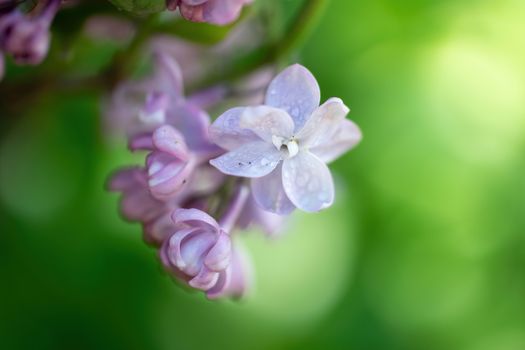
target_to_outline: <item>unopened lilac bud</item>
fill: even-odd
[[[50,45],[50,35],[49,28],[54,17],[60,6],[61,0],[48,0],[42,9],[41,13],[31,16],[26,15],[16,9],[5,15],[0,17],[0,45],[3,51],[11,55],[17,64],[24,64],[35,65],[41,63],[46,56]]]
[[[21,64],[36,65],[42,62],[46,56],[49,48],[50,36],[47,28],[38,22],[36,24],[24,21],[13,27],[13,30],[4,42],[4,47],[7,52],[9,52],[17,64]]]
[[[148,182],[151,193],[157,198],[162,199],[168,199],[181,192],[182,188],[187,184],[196,165],[192,155],[187,147],[182,134],[174,128],[168,125],[164,125],[154,131],[152,138],[152,143],[153,147],[152,151],[147,157],[146,164],[148,175]]]
[[[109,190],[116,192],[121,192],[122,196],[120,206],[121,215],[128,221],[148,222],[158,217],[164,210],[165,203],[152,197],[147,186],[147,175],[144,169],[135,167],[118,170],[109,180],[108,185]]]
[[[204,291],[212,290],[230,265],[232,248],[230,237],[218,224],[214,219],[207,214],[197,209],[176,209],[172,217],[175,223],[182,227],[165,241],[160,252],[162,261],[166,268],[178,278],[194,288]]]
[[[143,230],[143,238],[146,243],[157,247],[161,246],[165,239],[169,237],[173,233],[176,228],[176,226],[171,218],[171,210],[168,210],[170,205],[165,205],[166,210],[163,214],[156,218],[147,222],[144,222],[142,226]]]

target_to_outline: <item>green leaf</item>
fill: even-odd
[[[166,0],[108,0],[118,8],[129,12],[136,15],[141,16],[147,15],[160,12],[166,9]]]
[[[174,20],[157,25],[159,26],[154,29],[158,32],[174,35],[180,38],[193,42],[210,45],[215,44],[225,39],[233,26],[234,25],[222,26],[218,26],[205,23],[197,23],[184,20]]]

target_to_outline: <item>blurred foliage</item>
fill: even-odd
[[[112,3],[119,9],[130,12],[131,14],[139,16],[143,16],[148,15],[153,13],[157,13],[166,9],[166,0],[108,0]]]
[[[17,106],[28,104],[23,93],[0,107],[0,275],[3,279],[0,295],[0,348],[10,349],[401,349],[521,350],[525,348],[525,110],[522,99],[525,94],[525,4],[520,0],[434,0],[371,0],[366,2],[332,1],[320,25],[296,58],[312,70],[321,84],[323,99],[338,95],[353,109],[350,115],[364,130],[363,144],[332,165],[340,180],[336,207],[317,215],[295,215],[283,239],[271,242],[249,233],[241,239],[253,253],[257,282],[252,296],[243,302],[209,302],[174,285],[161,270],[153,250],[142,244],[139,226],[125,223],[117,216],[117,199],[102,190],[106,175],[118,165],[131,161],[123,144],[109,144],[100,118],[101,92],[43,90],[22,114]],[[80,76],[102,71],[119,47],[78,38],[81,47],[62,69]],[[285,11],[268,17],[277,38],[298,5],[296,1],[279,1]],[[52,71],[59,60],[50,60],[40,68],[9,68],[8,82],[26,79],[36,72]]]

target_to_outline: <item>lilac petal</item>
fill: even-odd
[[[232,150],[251,142],[259,140],[258,136],[253,131],[240,128],[240,119],[246,108],[247,107],[237,107],[227,111],[218,117],[210,127],[209,130],[210,137],[213,142],[222,148],[228,150]]]
[[[166,93],[159,91],[154,91],[146,94],[146,100],[143,107],[138,113],[138,119],[145,124],[150,124],[151,125],[164,123],[166,118],[166,111],[170,104],[170,96]]]
[[[192,104],[204,110],[208,110],[214,106],[221,102],[227,97],[228,89],[225,85],[217,85],[204,90],[198,91],[191,95],[187,97],[187,101]]]
[[[196,106],[189,103],[177,103],[168,112],[167,119],[168,123],[178,130],[183,135],[187,145],[192,150],[198,152],[216,152],[218,148],[211,143],[208,133],[208,129],[210,124],[210,120],[208,114]]]
[[[227,268],[230,262],[231,256],[231,241],[229,235],[223,232],[219,236],[216,243],[209,252],[206,257],[204,261],[205,266],[212,271],[219,272]]]
[[[343,154],[357,145],[362,138],[362,133],[358,126],[350,120],[344,119],[340,124],[339,128],[330,140],[330,141],[324,143],[310,149],[310,152],[314,154],[326,163],[328,163],[336,159]]]
[[[205,3],[210,0],[183,0],[184,3],[191,6],[196,6]]]
[[[284,190],[282,183],[282,165],[279,165],[275,170],[266,176],[254,179],[251,180],[251,186],[253,197],[257,204],[264,210],[281,215],[286,215],[291,213],[295,208],[294,204],[289,200]]]
[[[197,276],[196,276],[188,282],[191,287],[205,291],[210,289],[216,284],[219,277],[219,273],[210,271],[206,267],[202,267],[200,271]]]
[[[164,241],[168,237],[175,232],[176,232],[177,228],[171,219],[171,215],[168,211],[159,217],[142,225],[143,229],[143,238],[146,243],[150,245],[159,247]]]
[[[295,125],[295,132],[299,131],[313,112],[319,106],[320,100],[320,90],[316,80],[309,70],[299,64],[295,64],[287,68],[275,77],[270,84],[266,96],[266,105],[284,109],[293,118]]]
[[[211,228],[217,231],[220,229],[215,219],[206,213],[200,210],[196,209],[187,209],[179,208],[174,211],[172,218],[175,223],[185,223],[192,226],[202,227],[207,228]]]
[[[215,233],[209,231],[201,230],[185,237],[180,244],[180,256],[185,266],[178,266],[182,271],[189,275],[194,276],[200,271],[203,266],[203,260],[207,251],[209,251],[215,242]]]
[[[158,217],[164,209],[164,203],[152,197],[147,189],[139,189],[130,193],[124,193],[120,201],[120,213],[122,217],[129,221],[142,222],[146,222],[152,220],[156,217]]]
[[[198,230],[195,228],[189,228],[187,229],[183,229],[178,231],[169,238],[168,244],[167,257],[169,261],[170,265],[176,266],[179,269],[184,269],[186,266],[186,262],[182,256],[181,245],[183,240],[190,235]]]
[[[121,170],[114,174],[110,179],[108,183],[109,190],[113,191],[122,192],[122,196],[120,202],[120,213],[126,220],[147,222],[156,218],[165,210],[165,203],[156,199],[152,196],[147,188],[146,175],[143,169],[135,167]]]
[[[307,212],[316,212],[329,206],[333,203],[334,197],[334,186],[332,177],[330,171],[325,163],[312,154],[306,151],[302,151],[293,158],[286,159],[283,163],[283,186],[288,197],[297,208]]]
[[[330,141],[333,136],[339,128],[341,123],[349,112],[349,108],[338,98],[331,98],[315,110],[302,129],[295,135],[304,147],[314,147]]]
[[[281,159],[281,155],[277,149],[272,145],[262,141],[250,143],[244,146],[229,152],[217,158],[210,160],[210,164],[217,168],[221,172],[228,175],[253,178],[260,177],[268,174],[277,166]]]
[[[156,62],[155,68],[156,68],[155,74],[154,76],[155,86],[161,90],[166,92],[170,94],[182,95],[183,89],[183,79],[181,69],[177,62],[173,58],[167,54],[162,52],[156,52],[154,57]]]
[[[131,151],[135,151],[142,150],[150,151],[154,149],[153,141],[152,138],[152,134],[149,132],[144,133],[136,134],[135,136],[131,136],[129,140],[128,147]]]
[[[110,176],[107,186],[108,190],[115,192],[124,191],[134,187],[137,184],[147,184],[147,176],[144,168],[137,167],[130,167],[128,168],[120,169]]]
[[[252,227],[259,229],[269,237],[274,238],[278,237],[283,231],[283,226],[284,226],[286,217],[263,209],[261,207],[255,200],[253,194],[253,185],[254,181],[252,179],[252,195],[242,212],[237,223],[237,227],[241,230],[245,230]],[[282,183],[281,176],[278,181]]]
[[[228,287],[230,286],[230,282],[232,277],[232,270],[230,266],[229,268],[223,271],[219,272],[218,280],[213,287],[209,289],[206,293],[206,297],[211,300],[229,296],[228,293],[229,292]]]
[[[241,298],[248,292],[253,282],[253,267],[250,259],[244,248],[237,243],[232,252],[232,257],[231,262],[227,269],[219,274],[219,278],[214,287],[208,290],[206,294],[208,299],[215,299],[225,297]]]
[[[286,112],[281,109],[265,106],[259,106],[255,107],[246,107],[241,115],[239,124],[241,128],[251,130],[263,140],[269,143],[273,142],[273,136],[279,136],[285,138],[289,138],[292,136],[294,129],[294,122],[290,116]]]
[[[235,20],[239,15],[243,5],[249,1],[245,0],[209,0],[205,1],[201,0],[183,0],[180,5],[180,10],[183,17],[189,20],[197,22],[207,22],[219,25],[225,25]]]
[[[198,196],[210,194],[216,190],[224,183],[226,176],[215,168],[208,164],[204,163],[204,164],[199,165],[193,173],[192,178],[190,182],[187,187],[187,191],[194,196]]]
[[[147,159],[148,175],[149,175],[148,184],[152,195],[159,199],[165,200],[170,198],[179,193],[188,182],[194,168],[194,164],[192,162],[188,163],[181,161],[166,153],[158,152],[154,152],[148,155]]]
[[[209,0],[205,6],[204,17],[206,21],[212,23],[220,25],[225,25],[237,19],[241,11],[243,5],[249,1],[245,0]]]
[[[164,125],[155,130],[153,134],[152,139],[154,146],[159,150],[170,154],[182,161],[187,161],[189,156],[187,147],[182,134],[178,131],[172,127],[168,125]]]

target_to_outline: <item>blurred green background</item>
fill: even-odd
[[[353,109],[349,116],[361,126],[365,139],[356,149],[332,164],[339,183],[337,202],[331,210],[315,215],[294,215],[284,238],[273,242],[251,233],[242,238],[253,254],[257,282],[251,296],[243,302],[209,302],[200,294],[191,294],[174,285],[162,271],[153,250],[143,244],[138,225],[127,224],[117,216],[117,197],[103,191],[106,174],[126,160],[124,145],[109,146],[101,132],[100,93],[58,93],[51,90],[41,96],[22,114],[4,104],[0,121],[0,349],[14,349],[414,349],[525,350],[525,78],[525,3],[521,0],[385,0],[351,1],[334,0],[297,58],[316,74],[324,97],[339,96]],[[93,60],[106,61],[104,49],[83,64],[88,70]],[[10,102],[24,105],[23,93]],[[297,1],[288,0],[283,6],[296,7]],[[13,74],[25,74],[31,70],[20,69]]]

